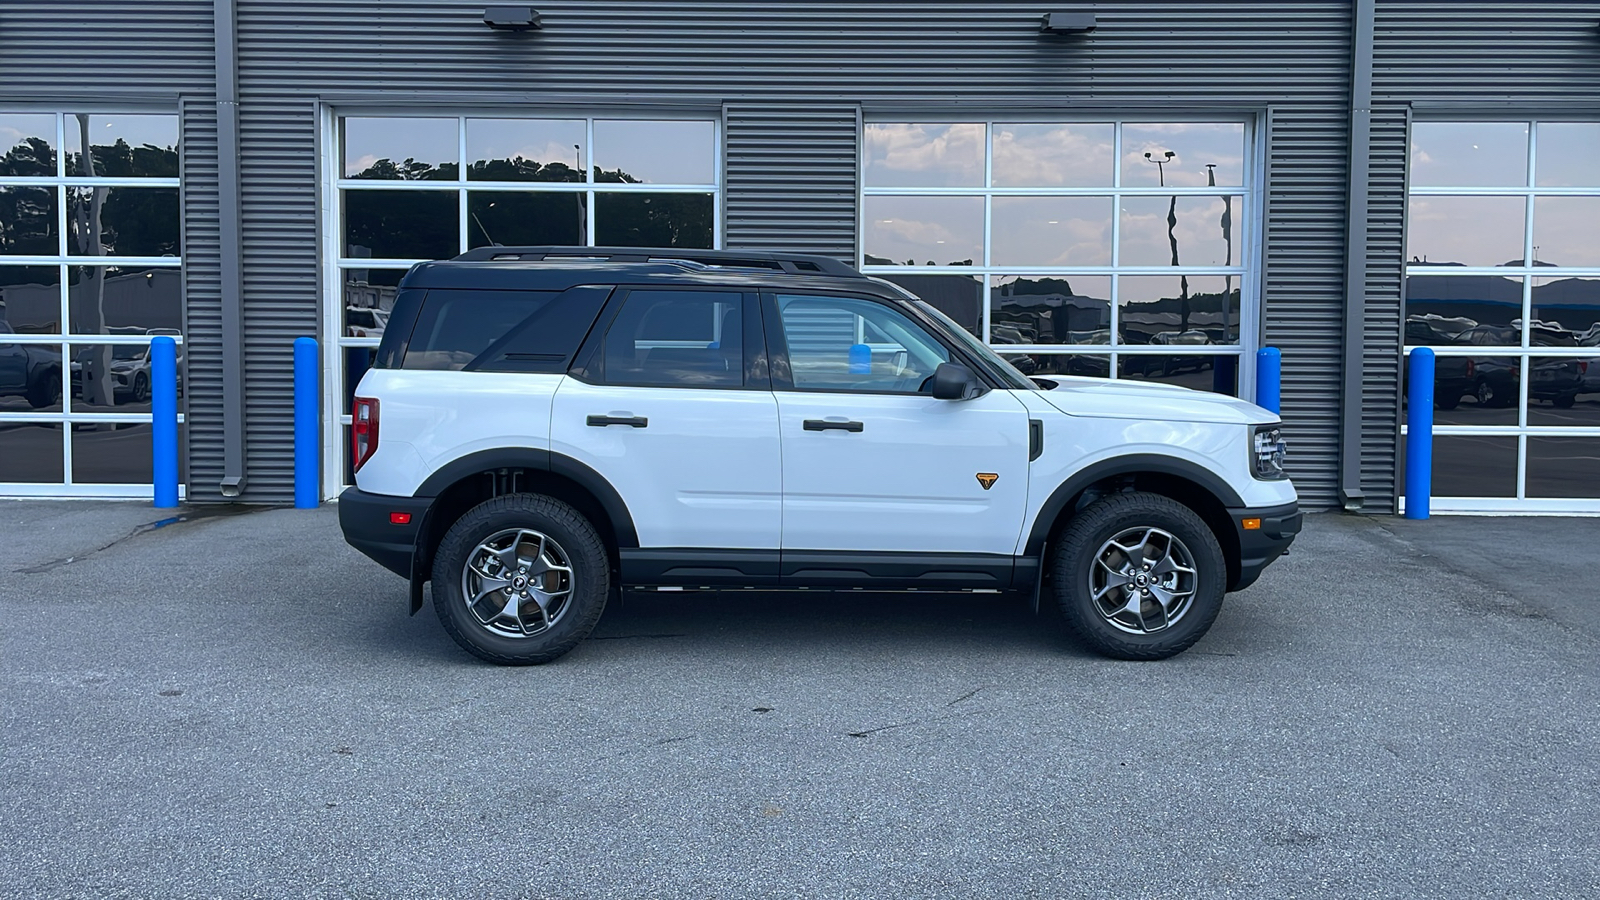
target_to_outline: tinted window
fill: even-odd
[[[575,290],[567,293],[522,291],[429,290],[422,303],[404,353],[402,369],[455,370],[564,371],[567,358],[574,351],[597,311],[598,301]]]
[[[917,393],[939,364],[950,360],[947,349],[907,316],[883,304],[852,298],[799,295],[778,295],[777,300],[795,387],[801,389]]]
[[[739,387],[743,385],[742,295],[733,292],[641,290],[631,292],[607,332],[604,347],[604,377],[608,383],[655,386],[704,387]]]

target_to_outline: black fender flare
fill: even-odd
[[[1177,477],[1194,483],[1210,493],[1226,508],[1239,508],[1246,505],[1236,491],[1221,477],[1197,464],[1180,458],[1155,454],[1133,454],[1100,461],[1075,472],[1064,480],[1048,497],[1034,520],[1025,545],[1024,557],[1038,558],[1053,527],[1068,503],[1090,485],[1112,476],[1142,473],[1155,473]]]
[[[636,528],[630,513],[620,494],[611,483],[591,467],[566,455],[534,448],[497,448],[471,453],[451,461],[432,473],[412,495],[417,498],[434,498],[455,483],[476,473],[506,468],[518,468],[549,472],[574,482],[594,496],[607,516],[620,548],[635,548],[639,546]]]

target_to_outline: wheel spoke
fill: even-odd
[[[1130,591],[1126,603],[1114,613],[1113,617],[1131,613],[1138,620],[1138,627],[1142,630],[1146,630],[1142,609],[1142,593],[1135,591]]]
[[[481,625],[495,634],[514,638],[531,637],[544,633],[561,619],[575,591],[575,576],[570,559],[558,543],[537,530],[529,528],[507,528],[489,536],[474,548],[462,569],[461,584],[466,606]]]
[[[1150,634],[1170,628],[1186,614],[1197,595],[1197,565],[1185,544],[1166,528],[1147,525],[1128,527],[1104,541],[1097,553],[1087,588],[1090,601],[1108,624],[1122,631],[1137,634]]]
[[[490,578],[480,578],[477,592],[468,600],[468,605],[480,622],[487,624],[503,615],[507,604],[505,590],[511,585],[509,580]]]

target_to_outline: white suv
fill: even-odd
[[[900,288],[826,258],[730,251],[492,247],[412,268],[402,282],[374,364],[355,393],[351,439],[356,484],[339,498],[340,523],[350,544],[410,581],[413,614],[430,579],[439,620],[463,648],[492,663],[523,664],[555,660],[591,632],[612,592],[621,587],[792,587],[1024,592],[1054,600],[1073,631],[1099,652],[1126,659],[1157,659],[1184,651],[1210,628],[1226,592],[1244,588],[1287,548],[1302,524],[1275,414],[1231,397],[1167,386],[1084,378],[1028,379],[936,309]]]

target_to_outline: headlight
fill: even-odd
[[[1252,470],[1255,477],[1262,480],[1279,480],[1287,478],[1284,467],[1286,452],[1286,444],[1282,438],[1280,425],[1257,425],[1253,432],[1251,452]]]

